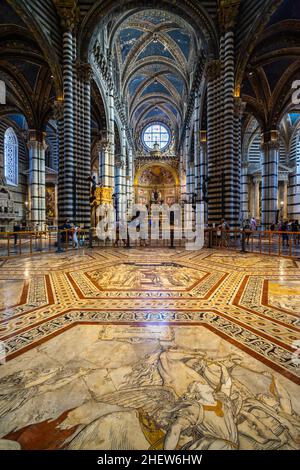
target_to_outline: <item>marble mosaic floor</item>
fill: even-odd
[[[46,255],[0,261],[0,345],[5,347],[6,358],[0,367],[0,448],[49,449],[300,449],[300,264],[294,260],[224,252],[145,249],[137,250],[94,250],[89,251]]]

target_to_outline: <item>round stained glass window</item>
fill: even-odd
[[[159,149],[162,151],[166,149],[169,146],[171,138],[170,131],[166,126],[160,123],[152,123],[145,127],[143,131],[142,138],[143,143],[147,150],[153,150],[155,144],[158,144]]]

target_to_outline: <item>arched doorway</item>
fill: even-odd
[[[147,205],[153,203],[165,203],[169,205],[178,202],[179,190],[179,178],[176,170],[169,165],[164,163],[153,163],[153,162],[142,166],[136,173],[134,182],[135,192],[135,199],[137,203],[145,204]]]

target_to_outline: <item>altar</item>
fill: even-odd
[[[147,205],[154,204],[154,203],[171,205],[178,202],[179,190],[179,182],[177,172],[174,168],[167,164],[159,162],[154,163],[149,163],[142,166],[137,172],[135,178],[135,197],[136,203]]]

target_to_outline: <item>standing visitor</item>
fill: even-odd
[[[250,227],[251,231],[256,231],[257,229],[257,223],[255,218],[253,216],[250,220]]]
[[[76,249],[78,249],[79,244],[78,241],[78,229],[79,231],[78,227],[73,224],[73,228],[72,226],[73,232],[73,247]]]
[[[216,233],[220,233],[219,247],[228,247],[228,234],[227,232],[230,228],[225,219],[223,219],[222,218],[221,223],[218,227],[218,232]]]
[[[18,240],[18,232],[20,232],[21,228],[19,223],[18,223],[14,226],[13,231],[14,229],[14,245],[16,245]]]
[[[284,248],[285,244],[288,248],[289,242],[289,236],[287,232],[288,232],[288,224],[286,220],[285,222],[281,223],[281,227],[280,230],[282,233],[282,242]]]
[[[251,230],[251,223],[249,219],[245,219],[243,223],[243,229],[245,236],[245,240],[247,244],[248,246],[250,242]]]

